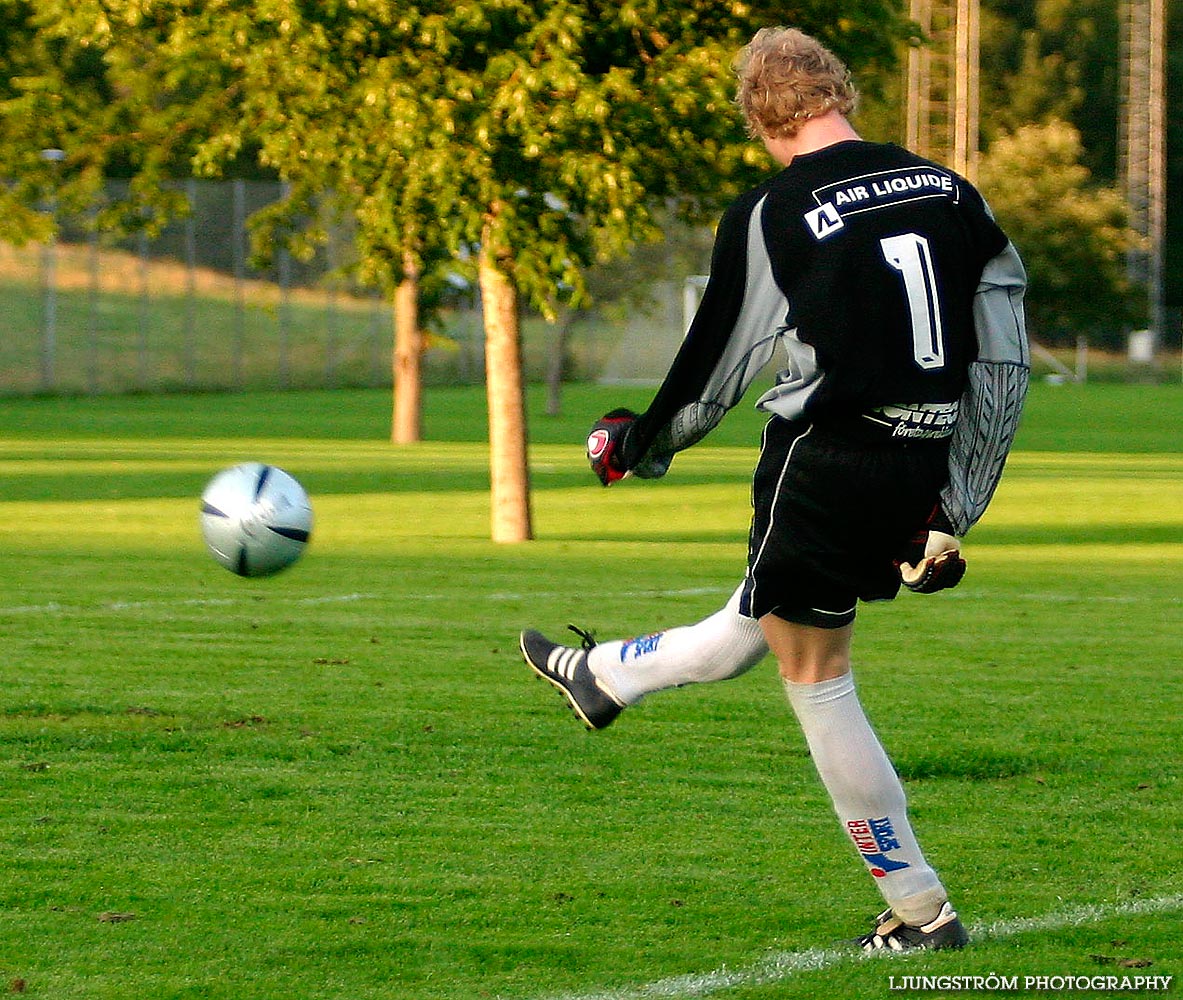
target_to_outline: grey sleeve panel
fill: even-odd
[[[974,323],[979,343],[978,361],[1007,362],[1029,366],[1029,352],[1025,329],[1023,299],[1027,284],[1025,268],[1013,244],[1008,244],[1004,250],[985,265],[973,303]]]
[[[1025,270],[1012,244],[986,265],[974,299],[974,316],[980,351],[969,372],[969,383],[961,401],[961,408],[950,446],[948,482],[941,495],[941,504],[956,534],[963,535],[982,517],[1001,478],[1006,459],[1015,436],[1029,380],[1029,354],[1022,300],[1026,285]]]
[[[778,336],[782,332],[789,307],[787,299],[775,280],[761,225],[761,215],[766,199],[760,199],[749,217],[746,251],[747,263],[743,302],[723,352],[698,399],[680,408],[658,433],[642,464],[668,467],[672,455],[698,442],[721,421],[726,412],[736,405],[752,382],[773,356]],[[639,465],[634,471],[643,476],[646,470]]]

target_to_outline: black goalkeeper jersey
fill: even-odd
[[[1022,369],[1021,401],[1027,363],[1020,302],[1025,281],[1017,256],[973,185],[955,174],[894,145],[847,141],[795,157],[788,167],[732,204],[719,224],[708,282],[695,318],[663,384],[625,442],[622,464],[642,475],[663,473],[674,453],[694,443],[713,428],[782,345],[789,362],[756,405],[785,419],[842,422],[866,417],[897,437],[949,436],[968,389],[974,362],[1001,363]],[[987,286],[1002,293],[982,296]]]

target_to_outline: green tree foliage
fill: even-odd
[[[33,192],[53,186],[58,203],[79,213],[102,205],[94,220],[98,229],[119,232],[142,228],[153,231],[186,209],[184,198],[170,181],[193,175],[196,152],[206,137],[236,131],[241,91],[223,57],[221,38],[193,30],[185,15],[190,4],[133,0],[9,0],[5,5],[16,30],[0,44],[8,74],[6,99],[0,106],[0,174],[16,180],[9,192],[20,209],[4,220],[6,238],[19,240],[40,233],[27,209],[37,207]],[[102,184],[110,176],[130,179],[129,197],[121,203],[102,203]],[[37,162],[37,150],[46,146],[60,148],[66,155],[59,165]],[[207,9],[212,17],[221,5],[212,4]]]
[[[1030,332],[1043,343],[1072,343],[1078,335],[1087,335],[1094,345],[1120,347],[1126,327],[1144,321],[1144,300],[1130,285],[1125,272],[1125,253],[1137,244],[1138,237],[1127,225],[1128,211],[1118,191],[1092,183],[1090,172],[1083,164],[1080,134],[1068,123],[1053,121],[1046,124],[1021,126],[1014,134],[998,137],[980,165],[980,184],[998,219],[1021,251],[1031,279],[1026,304]]]
[[[1118,0],[1038,0],[1034,4],[1012,0],[988,0],[983,6],[982,52],[983,102],[989,113],[982,116],[986,143],[1026,125],[1058,120],[1071,122],[1082,135],[1084,163],[1095,175],[1108,179],[1115,177],[1118,103],[1120,94]]]
[[[20,22],[77,57],[97,55],[110,96],[87,121],[49,114],[75,173],[101,171],[122,158],[129,167],[140,220],[177,210],[161,181],[188,170],[214,174],[256,146],[259,161],[289,183],[290,197],[266,216],[260,232],[308,251],[321,238],[317,201],[329,195],[353,222],[363,272],[391,287],[415,281],[436,262],[477,260],[486,307],[494,520],[512,506],[518,523],[502,540],[529,537],[517,300],[524,298],[546,316],[585,300],[584,269],[658,235],[652,208],[675,200],[690,215],[706,211],[750,179],[754,160],[731,102],[730,63],[736,49],[758,26],[789,20],[822,36],[854,64],[891,63],[896,41],[907,32],[899,0],[865,0],[838,18],[823,0],[802,0],[792,7],[727,0],[621,0],[327,0],[314,4],[290,0],[36,0],[37,18]],[[511,477],[515,496],[498,497],[498,483]],[[29,108],[16,121],[33,122]]]
[[[1115,181],[1118,171],[1118,121],[1123,89],[1120,62],[1122,0],[982,0],[982,65],[983,133],[986,144],[1025,125],[1060,120],[1070,122],[1081,135],[1081,161],[1098,180]],[[1183,189],[1183,101],[1176,100],[1183,77],[1183,0],[1167,0],[1167,217],[1165,293],[1168,304],[1183,304],[1183,204],[1175,193]]]
[[[360,257],[371,276],[389,278],[403,267],[406,247],[420,247],[426,263],[480,241],[491,205],[498,207],[490,233],[514,247],[515,282],[537,307],[549,312],[557,294],[580,295],[584,263],[609,257],[657,233],[647,206],[674,197],[709,212],[750,178],[755,160],[731,107],[730,61],[739,45],[760,25],[787,21],[816,32],[857,67],[891,66],[897,41],[907,33],[900,0],[868,0],[835,18],[831,4],[809,0],[790,5],[698,0],[676,4],[637,0],[616,4],[533,0],[330,0],[316,5],[285,0],[5,0],[0,6],[9,89],[3,120],[7,174],[33,177],[45,172],[29,158],[43,147],[60,146],[68,151],[67,180],[87,171],[130,176],[143,200],[166,178],[223,171],[254,157],[291,184],[293,217],[309,219],[312,197],[335,191],[356,218]],[[166,199],[158,211],[179,207]]]
[[[76,160],[67,168],[57,160],[45,155],[46,150],[73,149],[73,137],[81,132],[96,137],[102,133],[94,124],[105,116],[104,108],[112,98],[98,54],[48,31],[35,4],[21,0],[0,0],[0,174],[7,182],[0,185],[0,238],[17,243],[46,236],[53,222],[45,211],[50,203],[88,207],[93,202],[104,173],[93,157]]]

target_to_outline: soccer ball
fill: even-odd
[[[298,560],[307,546],[312,526],[312,512],[307,493],[295,478],[275,466],[249,461],[226,469],[213,476],[203,491],[200,518],[203,538],[215,560],[230,571],[244,577],[263,577],[279,572]]]

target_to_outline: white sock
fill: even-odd
[[[680,627],[625,641],[615,640],[597,644],[588,655],[588,667],[600,683],[625,705],[634,704],[651,692],[685,685],[730,679],[747,671],[767,654],[768,648],[757,621],[740,615],[738,609],[740,589],[737,589],[724,608],[696,624]]]
[[[844,829],[855,844],[888,905],[902,921],[917,926],[934,919],[947,895],[938,877],[925,860],[907,818],[905,791],[859,702],[851,673],[819,683],[784,682],[788,699],[800,723],[816,767]]]

